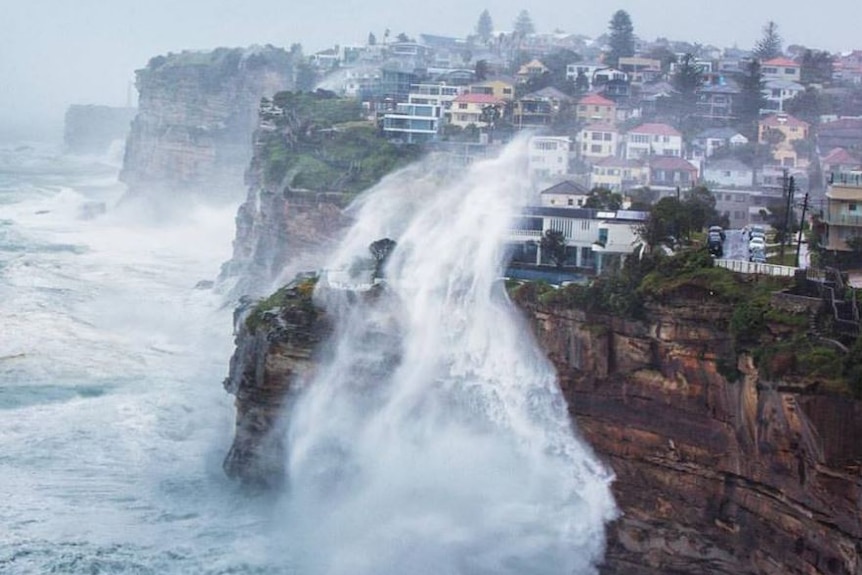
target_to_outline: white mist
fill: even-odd
[[[284,513],[289,526],[285,537],[298,572],[354,575],[415,574],[595,573],[604,551],[605,523],[616,515],[609,487],[611,476],[574,432],[554,371],[505,294],[501,279],[506,231],[530,188],[524,179],[526,146],[523,141],[511,145],[500,158],[474,164],[456,183],[446,182],[426,165],[415,166],[386,179],[354,205],[356,222],[327,268],[346,269],[358,258],[368,258],[368,244],[385,236],[398,241],[386,267],[388,293],[374,300],[322,288],[321,297],[339,322],[328,359],[291,409],[289,433],[289,492]]]

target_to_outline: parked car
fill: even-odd
[[[719,234],[720,237],[722,241],[726,241],[726,235],[722,227],[717,225],[714,225],[709,227],[709,234],[715,233]]]
[[[749,233],[749,237],[752,239],[759,237],[765,239],[766,235],[766,231],[764,226],[760,225],[753,225],[750,229]]]
[[[721,258],[723,255],[723,238],[719,233],[714,231],[709,231],[707,239],[707,245],[709,253],[717,258]]]
[[[759,250],[765,252],[766,247],[764,238],[756,236],[751,238],[749,242],[749,252],[753,252]]]
[[[751,251],[749,257],[749,261],[756,263],[767,263],[766,253],[761,249],[756,249]]]

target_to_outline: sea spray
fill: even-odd
[[[301,573],[354,574],[452,573],[489,574],[594,573],[604,551],[604,524],[616,514],[609,487],[611,476],[574,431],[553,370],[508,299],[501,278],[505,263],[505,235],[530,189],[524,178],[526,143],[517,140],[496,159],[475,163],[453,182],[426,165],[413,166],[384,180],[354,205],[356,222],[330,261],[317,297],[340,319],[327,359],[291,408],[289,431],[289,489],[284,509],[292,557]],[[398,242],[385,267],[385,283],[361,294],[362,282],[326,281],[335,274],[350,274],[369,254],[368,245],[385,236]]]

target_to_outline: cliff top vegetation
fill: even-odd
[[[330,92],[319,90],[315,92],[280,92],[270,101],[262,101],[261,119],[273,128],[257,132],[257,144],[261,149],[259,156],[264,162],[264,182],[267,187],[275,187],[355,194],[375,184],[384,176],[418,158],[422,152],[417,146],[398,146],[386,140],[373,123],[365,120],[361,106],[356,100],[336,97]]]

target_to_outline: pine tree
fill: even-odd
[[[734,112],[738,119],[742,133],[753,142],[757,141],[757,125],[760,115],[760,110],[765,107],[766,102],[763,93],[765,84],[761,70],[760,61],[752,60],[745,68],[739,79],[740,94],[734,103]]]
[[[522,9],[513,25],[514,29],[514,32],[522,37],[535,33],[535,28],[528,10]]]
[[[681,127],[685,120],[689,118],[694,114],[698,97],[698,91],[704,82],[701,67],[694,62],[694,56],[689,53],[683,56],[677,66],[671,79],[671,83],[676,91],[677,107],[676,111],[679,117],[679,124]]]
[[[487,43],[491,38],[493,31],[493,23],[489,12],[486,8],[480,15],[476,27],[476,33],[483,43]]]
[[[778,32],[778,25],[773,21],[769,21],[763,28],[763,36],[756,44],[753,53],[754,57],[762,61],[767,60],[781,56],[782,52],[782,39]]]
[[[609,25],[610,35],[609,39],[610,51],[605,62],[612,67],[618,67],[620,57],[629,57],[634,55],[635,51],[635,42],[632,22],[628,13],[622,9],[615,12]]]

